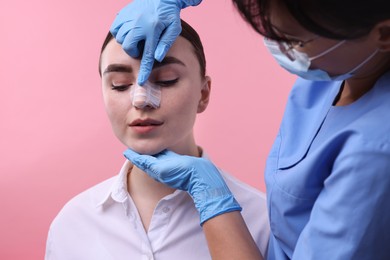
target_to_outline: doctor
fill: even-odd
[[[286,70],[299,76],[291,91],[280,129],[268,158],[265,175],[271,234],[267,259],[390,259],[390,66],[390,5],[388,0],[232,0],[244,19],[258,32],[265,37],[264,42],[271,54]],[[124,156],[155,179],[172,187],[188,191],[193,199],[202,219],[202,224],[213,259],[263,259],[252,240],[239,211],[234,206],[234,198],[217,174],[212,163],[204,159],[177,155],[169,151],[152,156],[140,155],[128,149]],[[135,57],[142,55],[141,70],[138,81],[141,85],[147,80],[155,59],[161,61],[180,31],[180,9],[199,4],[201,0],[135,0],[118,14],[110,30],[126,52]]]

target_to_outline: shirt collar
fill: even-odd
[[[129,170],[134,166],[129,160],[126,160],[121,169],[118,175],[115,177],[113,182],[108,191],[100,193],[97,200],[96,207],[100,207],[105,205],[111,201],[121,203],[125,202],[128,199],[127,180]],[[198,148],[201,154],[201,157],[210,160],[209,156],[205,153],[201,147]],[[171,194],[164,199],[167,199],[173,197],[177,194],[183,192],[178,190]]]
[[[96,205],[98,207],[105,205],[105,204],[111,200],[115,201],[116,202],[122,203],[126,201],[128,197],[127,184],[127,180],[128,172],[133,166],[133,165],[130,161],[126,160],[121,169],[119,173],[114,180],[108,191],[104,193],[103,191],[103,195]]]

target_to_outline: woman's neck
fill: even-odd
[[[143,196],[150,199],[154,198],[159,200],[168,194],[173,193],[174,189],[171,188],[161,183],[156,181],[140,169],[134,166],[129,170],[127,181],[128,186],[128,190],[131,196],[138,195]],[[201,148],[195,145],[191,145],[190,149],[182,150],[174,150],[174,152],[184,155],[199,157],[201,156],[202,152]]]
[[[174,192],[175,190],[153,179],[143,171],[134,166],[128,174],[128,179],[127,179],[129,195],[130,193],[131,197],[138,197],[143,198],[148,201],[157,203],[160,199]]]
[[[175,189],[169,187],[153,179],[146,173],[140,169],[134,166],[129,169],[127,181],[127,185],[128,191],[139,212],[142,222],[146,231],[148,230],[151,219],[155,208],[160,200],[164,197],[168,195],[173,193]],[[201,149],[195,146],[194,148],[186,152],[186,155],[197,156],[198,158],[201,154]]]

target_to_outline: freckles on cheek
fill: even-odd
[[[118,123],[124,120],[126,116],[127,112],[127,109],[125,104],[119,100],[115,98],[109,98],[105,99],[105,109],[108,116],[112,124],[113,123]]]

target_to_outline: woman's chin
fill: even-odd
[[[153,149],[141,147],[127,146],[131,149],[136,152],[140,154],[147,155],[154,155],[159,153],[165,149],[161,148],[155,148]]]

